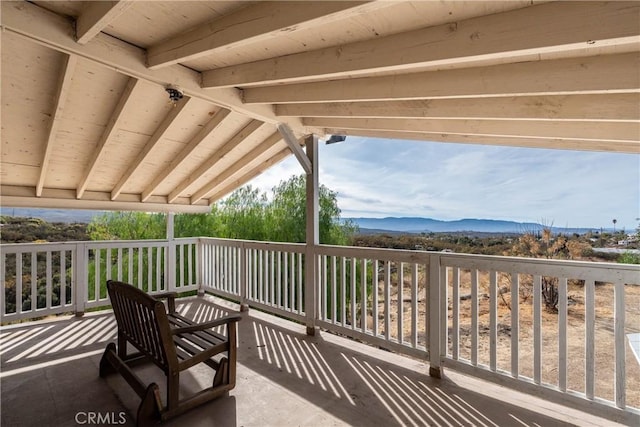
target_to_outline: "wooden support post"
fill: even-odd
[[[317,314],[317,305],[318,299],[316,247],[319,243],[319,205],[318,152],[318,138],[314,135],[310,135],[305,139],[306,153],[306,157],[310,160],[311,168],[311,173],[306,174],[306,240],[305,263],[305,306],[307,334],[313,336],[316,332],[315,321]]]

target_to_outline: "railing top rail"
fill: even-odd
[[[0,245],[0,252],[5,253],[22,253],[36,251],[65,250],[69,250],[81,243],[88,243],[79,241],[80,242],[52,242],[30,243],[13,243]]]
[[[441,266],[457,267],[490,271],[499,271],[515,273],[564,277],[575,279],[593,279],[597,281],[618,282],[630,284],[640,284],[640,265],[569,260],[545,259],[520,257],[442,253],[440,257]]]
[[[275,242],[270,242],[247,240],[205,237],[199,239],[204,243],[211,243],[234,247],[242,247],[256,249],[279,250],[286,250],[296,252],[303,250],[307,246],[303,243]]]
[[[395,249],[360,247],[355,247],[328,245],[319,245],[316,251],[320,255],[349,257],[396,261],[414,263],[428,263],[430,253],[422,251]]]

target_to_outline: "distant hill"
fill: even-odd
[[[534,232],[544,229],[543,225],[535,223],[525,223],[510,221],[482,219],[465,219],[450,221],[445,221],[428,218],[412,217],[388,217],[386,218],[345,218],[357,224],[361,229],[383,231],[401,232],[410,233],[426,233],[433,232],[437,233],[448,232],[460,232],[469,231],[491,233],[515,233]],[[591,230],[586,228],[568,228],[552,227],[554,232],[571,233],[585,233]]]
[[[359,218],[344,218],[355,222],[360,228],[363,233],[371,234],[376,233],[416,233],[471,232],[520,234],[524,232],[534,232],[542,229],[543,225],[535,223],[524,223],[511,221],[482,219],[465,219],[450,221],[446,221],[429,218],[415,217]],[[93,217],[102,215],[103,211],[81,210],[44,209],[0,207],[0,215],[40,218],[50,222],[79,223],[90,223]],[[592,230],[588,228],[569,228],[553,227],[553,232],[572,233],[582,234]]]
[[[74,223],[90,223],[93,217],[102,215],[103,211],[81,210],[44,209],[26,208],[22,208],[0,207],[0,215],[39,218],[51,222]]]

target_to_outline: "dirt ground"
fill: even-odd
[[[595,397],[614,401],[615,354],[613,317],[614,286],[609,284],[597,284],[595,294],[596,327],[595,350]],[[585,392],[585,293],[582,284],[570,282],[568,287],[567,332],[567,388],[581,393]],[[626,334],[640,332],[640,285],[626,285],[625,290],[625,308],[626,405],[640,409],[640,362],[636,359],[626,338]],[[533,378],[533,305],[532,286],[525,276],[520,282],[519,303],[519,345],[518,375]],[[545,310],[543,303],[542,318],[542,383],[558,386],[558,313]],[[503,290],[502,297],[498,297],[498,318],[497,369],[511,371],[511,319],[509,277],[499,276],[498,288]],[[478,363],[489,366],[490,360],[489,321],[490,317],[488,277],[479,276],[478,307],[479,318],[478,327]],[[471,360],[471,306],[469,273],[462,273],[460,278],[459,359]],[[411,337],[411,277],[404,276],[402,313],[404,339],[409,341]],[[420,343],[424,345],[425,306],[426,293],[423,284],[419,289],[418,335]],[[398,297],[397,286],[392,286],[390,309],[391,316],[390,335],[396,339],[398,320]],[[380,331],[384,331],[384,284],[381,280],[379,284],[378,324]],[[448,353],[452,354],[452,306],[451,301],[452,289],[450,285],[449,292],[449,342]]]

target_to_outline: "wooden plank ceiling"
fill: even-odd
[[[389,1],[221,2],[157,1],[1,1],[2,144],[1,183],[2,205],[188,212],[206,211],[212,203],[297,150],[305,134],[336,134],[463,143],[640,153],[640,2],[541,2],[527,1]],[[184,95],[180,100],[170,101],[166,87],[178,88]]]

